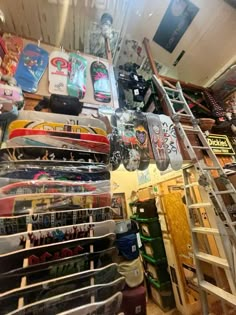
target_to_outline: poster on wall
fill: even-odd
[[[112,206],[113,212],[113,218],[114,220],[125,219],[126,217],[126,208],[125,193],[114,193],[112,197],[111,208]]]
[[[199,10],[199,8],[189,0],[172,0],[168,7],[166,12],[153,38],[153,41],[158,44],[166,50],[171,53],[172,53],[175,48],[182,37],[186,31]]]
[[[142,185],[151,181],[151,179],[149,169],[147,169],[143,171],[137,171],[138,180],[138,184],[141,185]]]

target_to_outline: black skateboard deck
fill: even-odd
[[[94,95],[94,99],[99,102],[106,103],[110,103],[111,99],[111,90],[109,78],[108,71],[106,67],[103,63],[98,61],[94,61],[91,65],[90,69],[92,82],[93,84]]]

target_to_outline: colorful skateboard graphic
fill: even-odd
[[[5,179],[0,178],[0,197],[3,197],[7,195],[31,194],[54,193],[76,193],[74,194],[83,193],[81,194],[88,193],[93,194],[106,193],[110,192],[110,181],[101,181],[92,183],[67,181],[36,180],[32,181],[25,181],[13,182],[9,184],[9,179]]]
[[[116,109],[117,125],[122,143],[122,162],[127,171],[134,171],[138,169],[140,164],[140,154],[138,150],[137,149],[137,141],[131,112],[118,109],[117,111]]]
[[[34,129],[28,129],[20,128],[12,131],[9,136],[9,139],[12,139],[16,137],[33,136],[49,136],[59,138],[65,138],[68,139],[86,141],[100,143],[108,144],[109,146],[109,140],[105,136],[94,134],[65,132],[55,131],[40,130]],[[64,139],[60,140],[64,141]]]
[[[170,161],[166,144],[164,136],[164,133],[162,129],[162,124],[159,115],[148,113],[146,114],[149,132],[150,140],[152,147],[153,154],[156,162],[157,168],[161,171],[163,171],[167,169],[169,165]]]
[[[76,314],[83,315],[95,314],[98,315],[118,315],[120,312],[121,305],[122,303],[122,299],[123,297],[121,292],[118,292],[108,299],[104,301],[95,303],[91,303],[83,306],[60,313],[57,315],[78,315]]]
[[[66,293],[54,296],[28,305],[16,311],[11,313],[11,315],[15,314],[22,315],[32,314],[36,313],[39,315],[44,315],[47,309],[47,314],[52,315],[51,311],[55,314],[69,310],[84,305],[89,304],[91,300],[91,296],[95,296],[97,302],[103,301],[114,295],[117,291],[122,291],[124,287],[124,277],[117,278],[118,279],[108,283],[99,285],[90,286],[79,289]],[[88,315],[88,313],[85,314]]]
[[[84,126],[76,125],[72,125],[60,123],[46,122],[35,121],[19,120],[15,120],[8,126],[9,133],[15,129],[25,128],[30,129],[34,129],[52,131],[69,132],[84,133],[97,134],[105,136],[107,135],[105,131],[102,129],[95,127]]]
[[[6,235],[0,236],[0,255],[9,253],[18,251],[24,249],[27,241],[31,242],[30,243],[30,247],[34,247],[41,246],[49,244],[53,244],[74,239],[78,239],[88,237],[90,236],[90,231],[93,230],[94,237],[102,236],[108,234],[115,232],[115,222],[112,220],[108,220],[110,221],[91,223],[86,223],[61,227],[58,227],[41,230],[35,230],[32,232],[24,232],[11,235]]]
[[[111,117],[112,132],[108,135],[108,138],[110,142],[110,158],[111,170],[114,171],[118,169],[121,163],[122,158],[121,155],[121,140],[117,126],[117,123],[116,116],[113,114]]]
[[[33,93],[37,92],[39,82],[48,64],[48,52],[34,44],[27,44],[23,50],[21,54],[17,69],[15,74],[15,78],[18,84],[22,89],[22,90],[26,92]]]
[[[49,91],[52,95],[53,94],[67,95],[67,80],[68,72],[69,60],[69,56],[66,52],[58,51],[52,51],[49,57]]]
[[[71,210],[80,208],[101,207],[105,207],[110,205],[111,201],[111,195],[108,193],[95,195],[87,194],[65,194],[50,193],[46,194],[26,194],[6,197],[0,199],[0,216],[22,215],[27,214],[35,214],[40,213],[47,212],[51,210],[55,211],[66,210]]]
[[[111,220],[113,216],[113,210],[107,206],[103,208],[77,209],[73,210],[68,210],[55,212],[53,211],[44,213],[29,215],[25,215],[6,217],[0,217],[0,235],[8,235],[27,231],[27,225],[32,223],[32,231],[42,229],[53,227],[57,227],[76,224],[84,223],[88,223],[92,217],[93,222],[98,222],[107,220]]]
[[[91,64],[90,71],[93,85],[94,95],[94,99],[99,102],[106,103],[110,103],[111,99],[111,90],[109,78],[108,71],[106,67],[102,62],[96,61]]]
[[[74,53],[70,53],[69,56],[69,62],[70,66],[67,84],[67,88],[69,96],[74,96],[79,98],[80,99],[84,98],[86,91],[86,86],[87,66],[87,60],[78,54]]]
[[[162,125],[162,129],[164,133],[165,142],[167,148],[171,166],[173,170],[177,170],[181,169],[183,161],[182,155],[181,155],[179,146],[176,134],[174,125],[170,117],[169,117],[165,115],[159,115]]]
[[[6,141],[6,147],[32,146],[47,147],[62,148],[74,150],[93,152],[99,153],[110,154],[110,147],[107,143],[95,142],[86,140],[74,139],[64,137],[55,137],[47,135],[48,136],[38,135],[31,135],[23,137],[24,136],[16,137]]]
[[[78,239],[74,239],[62,242],[40,246],[19,250],[15,252],[0,255],[0,274],[9,272],[10,270],[21,268],[23,259],[29,258],[29,265],[34,265],[49,261],[55,260],[59,260],[62,258],[74,256],[79,254],[88,253],[90,250],[90,245],[94,245],[94,251],[101,251],[106,249],[112,247],[115,239],[115,234],[111,233],[103,236],[97,237],[90,237]]]
[[[21,278],[23,277],[27,277],[27,285],[29,285],[56,278],[84,271],[89,269],[90,261],[94,261],[94,269],[103,267],[113,262],[113,256],[116,251],[114,247],[105,250],[92,253],[86,253],[73,256],[69,257],[62,258],[58,260],[54,260],[28,266],[13,270],[11,272],[5,273],[0,275],[1,287],[1,293],[7,291],[20,288]]]
[[[134,126],[135,134],[137,141],[138,150],[140,154],[140,163],[138,169],[140,170],[144,170],[148,168],[150,162],[149,151],[150,142],[149,139],[147,122],[146,117],[142,112],[134,112],[134,118],[133,116],[134,122]]]
[[[1,307],[7,314],[17,308],[15,303],[20,297],[24,297],[25,305],[49,298],[56,295],[66,293],[72,291],[77,290],[90,285],[90,277],[94,277],[95,285],[110,283],[122,277],[119,274],[116,270],[118,264],[110,264],[110,265],[97,269],[90,270],[76,273],[71,275],[64,276],[30,285],[28,285],[22,288],[15,290],[8,291],[2,294],[1,299]]]
[[[6,51],[6,55],[5,55],[1,65],[1,72],[5,75],[13,76],[15,73],[17,67],[21,52],[23,49],[23,39],[19,37],[8,34],[5,33],[3,36],[3,40]]]
[[[74,162],[101,163],[108,164],[109,160],[109,155],[101,153],[97,153],[86,151],[72,150],[65,148],[40,147],[36,146],[34,147],[28,146],[26,147],[11,147],[0,149],[0,161],[15,161],[22,160],[33,161],[37,160],[38,161],[42,160],[47,161],[49,160],[54,161],[67,161]]]
[[[40,160],[38,166],[28,165],[28,163],[22,164],[20,160],[16,167],[14,162],[3,163],[6,169],[2,168],[0,172],[0,177],[5,178],[14,179],[15,181],[28,180],[48,180],[83,181],[91,181],[108,180],[110,179],[110,175],[108,171],[104,169],[97,167],[93,166],[89,168],[85,167],[80,169],[72,165],[69,165],[62,170],[61,170],[59,166],[52,169],[53,163],[52,166],[49,162],[45,161],[46,165],[42,165]]]
[[[24,99],[22,91],[19,87],[7,85],[8,84],[0,84],[0,100],[1,98],[5,99],[10,100],[14,102],[23,102]]]

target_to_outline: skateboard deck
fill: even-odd
[[[68,210],[56,212],[54,211],[32,215],[25,215],[6,217],[0,217],[0,235],[6,235],[23,232],[26,232],[28,224],[32,224],[32,231],[42,229],[53,227],[58,227],[62,226],[71,225],[90,222],[91,217],[93,222],[98,222],[107,220],[111,220],[113,217],[113,210],[109,207],[104,207],[102,208],[78,209],[72,210]]]
[[[92,127],[96,127],[102,129],[106,132],[106,127],[104,123],[104,122],[99,119],[85,116],[64,115],[60,114],[45,112],[37,112],[36,116],[35,111],[25,110],[20,110],[19,112],[18,119],[21,120],[30,120],[35,121],[35,120],[55,122],[56,123],[60,123],[72,125],[79,125]]]
[[[83,166],[77,167],[77,165],[71,165],[67,162],[60,163],[60,166],[53,166],[56,164],[51,161],[44,161],[46,163],[42,163],[43,161],[38,161],[36,166],[34,166],[25,161],[19,161],[19,163],[9,162],[3,164],[0,170],[0,177],[5,178],[14,179],[15,181],[32,180],[48,180],[83,181],[91,181],[110,180],[110,173],[103,167],[105,166],[100,167],[99,165],[95,166]],[[63,169],[60,167],[63,166]]]
[[[50,136],[36,135],[30,135],[28,136],[24,136],[16,137],[6,141],[7,148],[8,147],[31,146],[48,147],[52,147],[69,149],[83,151],[91,151],[99,153],[109,154],[110,150],[110,146],[106,143],[96,142],[85,140],[67,138]]]
[[[90,303],[91,299],[91,295],[95,297],[96,302],[100,302],[105,300],[109,298],[118,292],[123,290],[124,286],[124,277],[121,277],[113,281],[106,284],[95,285],[86,287],[62,294],[57,295],[31,304],[29,304],[18,310],[12,312],[9,314],[15,314],[22,315],[33,314],[44,315],[46,310],[48,315],[58,314],[59,312],[63,312],[72,309],[76,307],[83,306]],[[88,313],[85,314],[88,315]]]
[[[33,129],[29,129],[19,128],[21,129],[16,129],[11,132],[8,139],[12,139],[17,137],[30,136],[37,136],[41,135],[44,136],[48,136],[58,138],[62,138],[61,141],[64,141],[63,137],[64,138],[73,140],[77,140],[100,143],[109,144],[109,141],[107,137],[100,135],[86,133],[88,134],[78,133],[66,132],[54,131],[50,131]]]
[[[117,111],[116,109],[117,124],[117,128],[118,128],[122,143],[122,162],[124,166],[127,171],[134,171],[138,169],[140,164],[140,154],[138,150],[137,149],[137,141],[135,133],[134,124],[131,111],[126,111],[119,109]]]
[[[67,80],[68,72],[69,60],[69,56],[66,52],[60,51],[53,51],[49,56],[49,67],[48,71],[49,77],[49,93],[54,94],[67,95]]]
[[[110,158],[111,170],[114,171],[118,169],[121,163],[122,158],[121,153],[121,140],[117,126],[117,122],[116,117],[113,112],[113,115],[111,115],[111,119],[112,131],[108,136],[108,138],[110,142]]]
[[[35,121],[25,120],[16,120],[11,123],[10,124],[8,128],[9,133],[15,129],[23,128],[32,129],[45,130],[50,131],[71,132],[82,133],[97,134],[105,136],[108,135],[105,133],[107,132],[102,129],[95,127],[84,126],[76,125],[72,125],[60,123],[48,122]]]
[[[59,315],[87,315],[91,314],[102,315],[118,315],[120,312],[120,310],[122,302],[122,292],[118,292],[108,299],[104,301],[95,303],[92,303],[63,312],[58,314]]]
[[[34,265],[45,262],[55,260],[59,260],[62,258],[73,256],[80,254],[86,253],[90,251],[90,245],[94,245],[94,251],[100,251],[112,247],[115,240],[115,234],[111,233],[98,237],[90,237],[78,239],[74,239],[66,241],[34,247],[32,247],[5,254],[0,254],[0,274],[9,272],[10,270],[21,268],[23,265],[23,261],[26,257],[29,261],[29,265]]]
[[[24,100],[23,94],[21,88],[15,86],[11,86],[6,84],[0,84],[0,98],[10,100],[14,102],[23,102]]]
[[[4,35],[3,33],[3,40],[6,51],[6,53],[2,62],[1,67],[1,72],[5,75],[13,76],[15,73],[17,67],[21,52],[23,49],[23,39],[19,37],[10,35],[5,33]]]
[[[162,129],[163,129],[166,146],[168,151],[168,156],[169,154],[171,168],[174,170],[178,170],[181,169],[183,163],[183,159],[180,150],[175,130],[175,127],[170,117],[169,117],[165,115],[159,115],[162,125]]]
[[[109,155],[97,152],[90,152],[75,150],[64,148],[43,147],[35,146],[25,146],[23,147],[9,147],[0,149],[0,161],[11,161],[26,160],[30,161],[31,160],[35,162],[35,160],[39,161],[41,160],[64,161],[82,162],[93,163],[91,162],[109,164]]]
[[[27,277],[27,285],[30,285],[36,283],[71,274],[84,271],[89,269],[90,262],[93,261],[94,265],[94,269],[105,266],[113,262],[113,256],[116,251],[115,246],[107,249],[100,251],[92,253],[86,253],[68,257],[62,258],[58,260],[54,260],[40,263],[16,269],[6,273],[0,275],[1,286],[0,293],[4,292],[18,288],[20,288],[21,278],[23,277]]]
[[[94,93],[94,99],[99,102],[106,103],[110,103],[111,99],[111,90],[109,78],[108,71],[106,67],[103,63],[98,61],[94,61],[91,65],[90,70]]]
[[[48,62],[48,52],[34,44],[27,44],[23,50],[21,54],[15,75],[15,78],[18,84],[22,89],[22,90],[26,92],[33,93],[37,92],[39,82],[43,74],[46,69]]]
[[[24,301],[26,305],[32,303],[36,301],[43,300],[50,297],[60,294],[76,290],[90,285],[90,278],[93,277],[95,285],[100,284],[105,284],[116,280],[121,277],[117,271],[117,264],[114,263],[107,266],[101,268],[88,270],[70,275],[60,277],[46,281],[44,281],[23,287],[24,288],[14,289],[1,294],[0,307],[7,313],[17,308],[17,301],[20,297],[24,297]]]
[[[162,129],[162,124],[159,115],[148,113],[146,115],[147,119],[149,134],[151,142],[153,154],[156,162],[157,168],[161,171],[163,171],[167,169],[169,165],[170,161],[169,155],[164,136],[164,133]]]
[[[73,239],[78,239],[82,238],[89,237],[91,229],[93,232],[94,237],[102,236],[111,233],[115,233],[115,223],[112,219],[108,221],[92,223],[86,223],[80,224],[61,227],[57,227],[41,230],[35,230],[31,232],[23,232],[15,234],[9,235],[4,235],[0,236],[0,255],[9,253],[19,251],[25,248],[26,242],[29,241],[30,243],[30,247],[34,247],[66,241]]]
[[[88,193],[93,194],[106,193],[110,193],[110,181],[101,181],[92,183],[67,181],[61,181],[53,180],[55,181],[47,180],[23,181],[17,182],[13,182],[9,183],[9,179],[4,179],[0,178],[0,197],[5,197],[8,195],[36,194],[49,193],[72,193],[79,194],[79,193],[83,194]]]
[[[80,99],[84,98],[86,91],[86,86],[87,66],[87,60],[83,57],[78,54],[74,53],[70,53],[69,56],[69,64],[70,64],[69,68],[69,73],[67,82],[67,86],[68,94],[71,96],[77,97]]]
[[[103,207],[109,206],[111,202],[111,196],[109,193],[101,194],[65,194],[49,193],[47,194],[26,194],[14,196],[10,196],[0,199],[0,216],[22,215],[27,214],[34,214],[46,212],[50,211],[51,208],[55,211],[79,209],[78,208]]]
[[[137,141],[138,150],[140,154],[140,163],[138,169],[139,170],[144,170],[148,168],[150,162],[149,151],[150,142],[149,139],[147,122],[146,117],[142,112],[134,112],[133,118],[134,120],[134,126],[135,134]]]

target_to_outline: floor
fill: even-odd
[[[181,313],[177,310],[175,309],[171,311],[167,312],[163,312],[153,301],[149,299],[148,303],[147,304],[147,315],[181,315]]]

